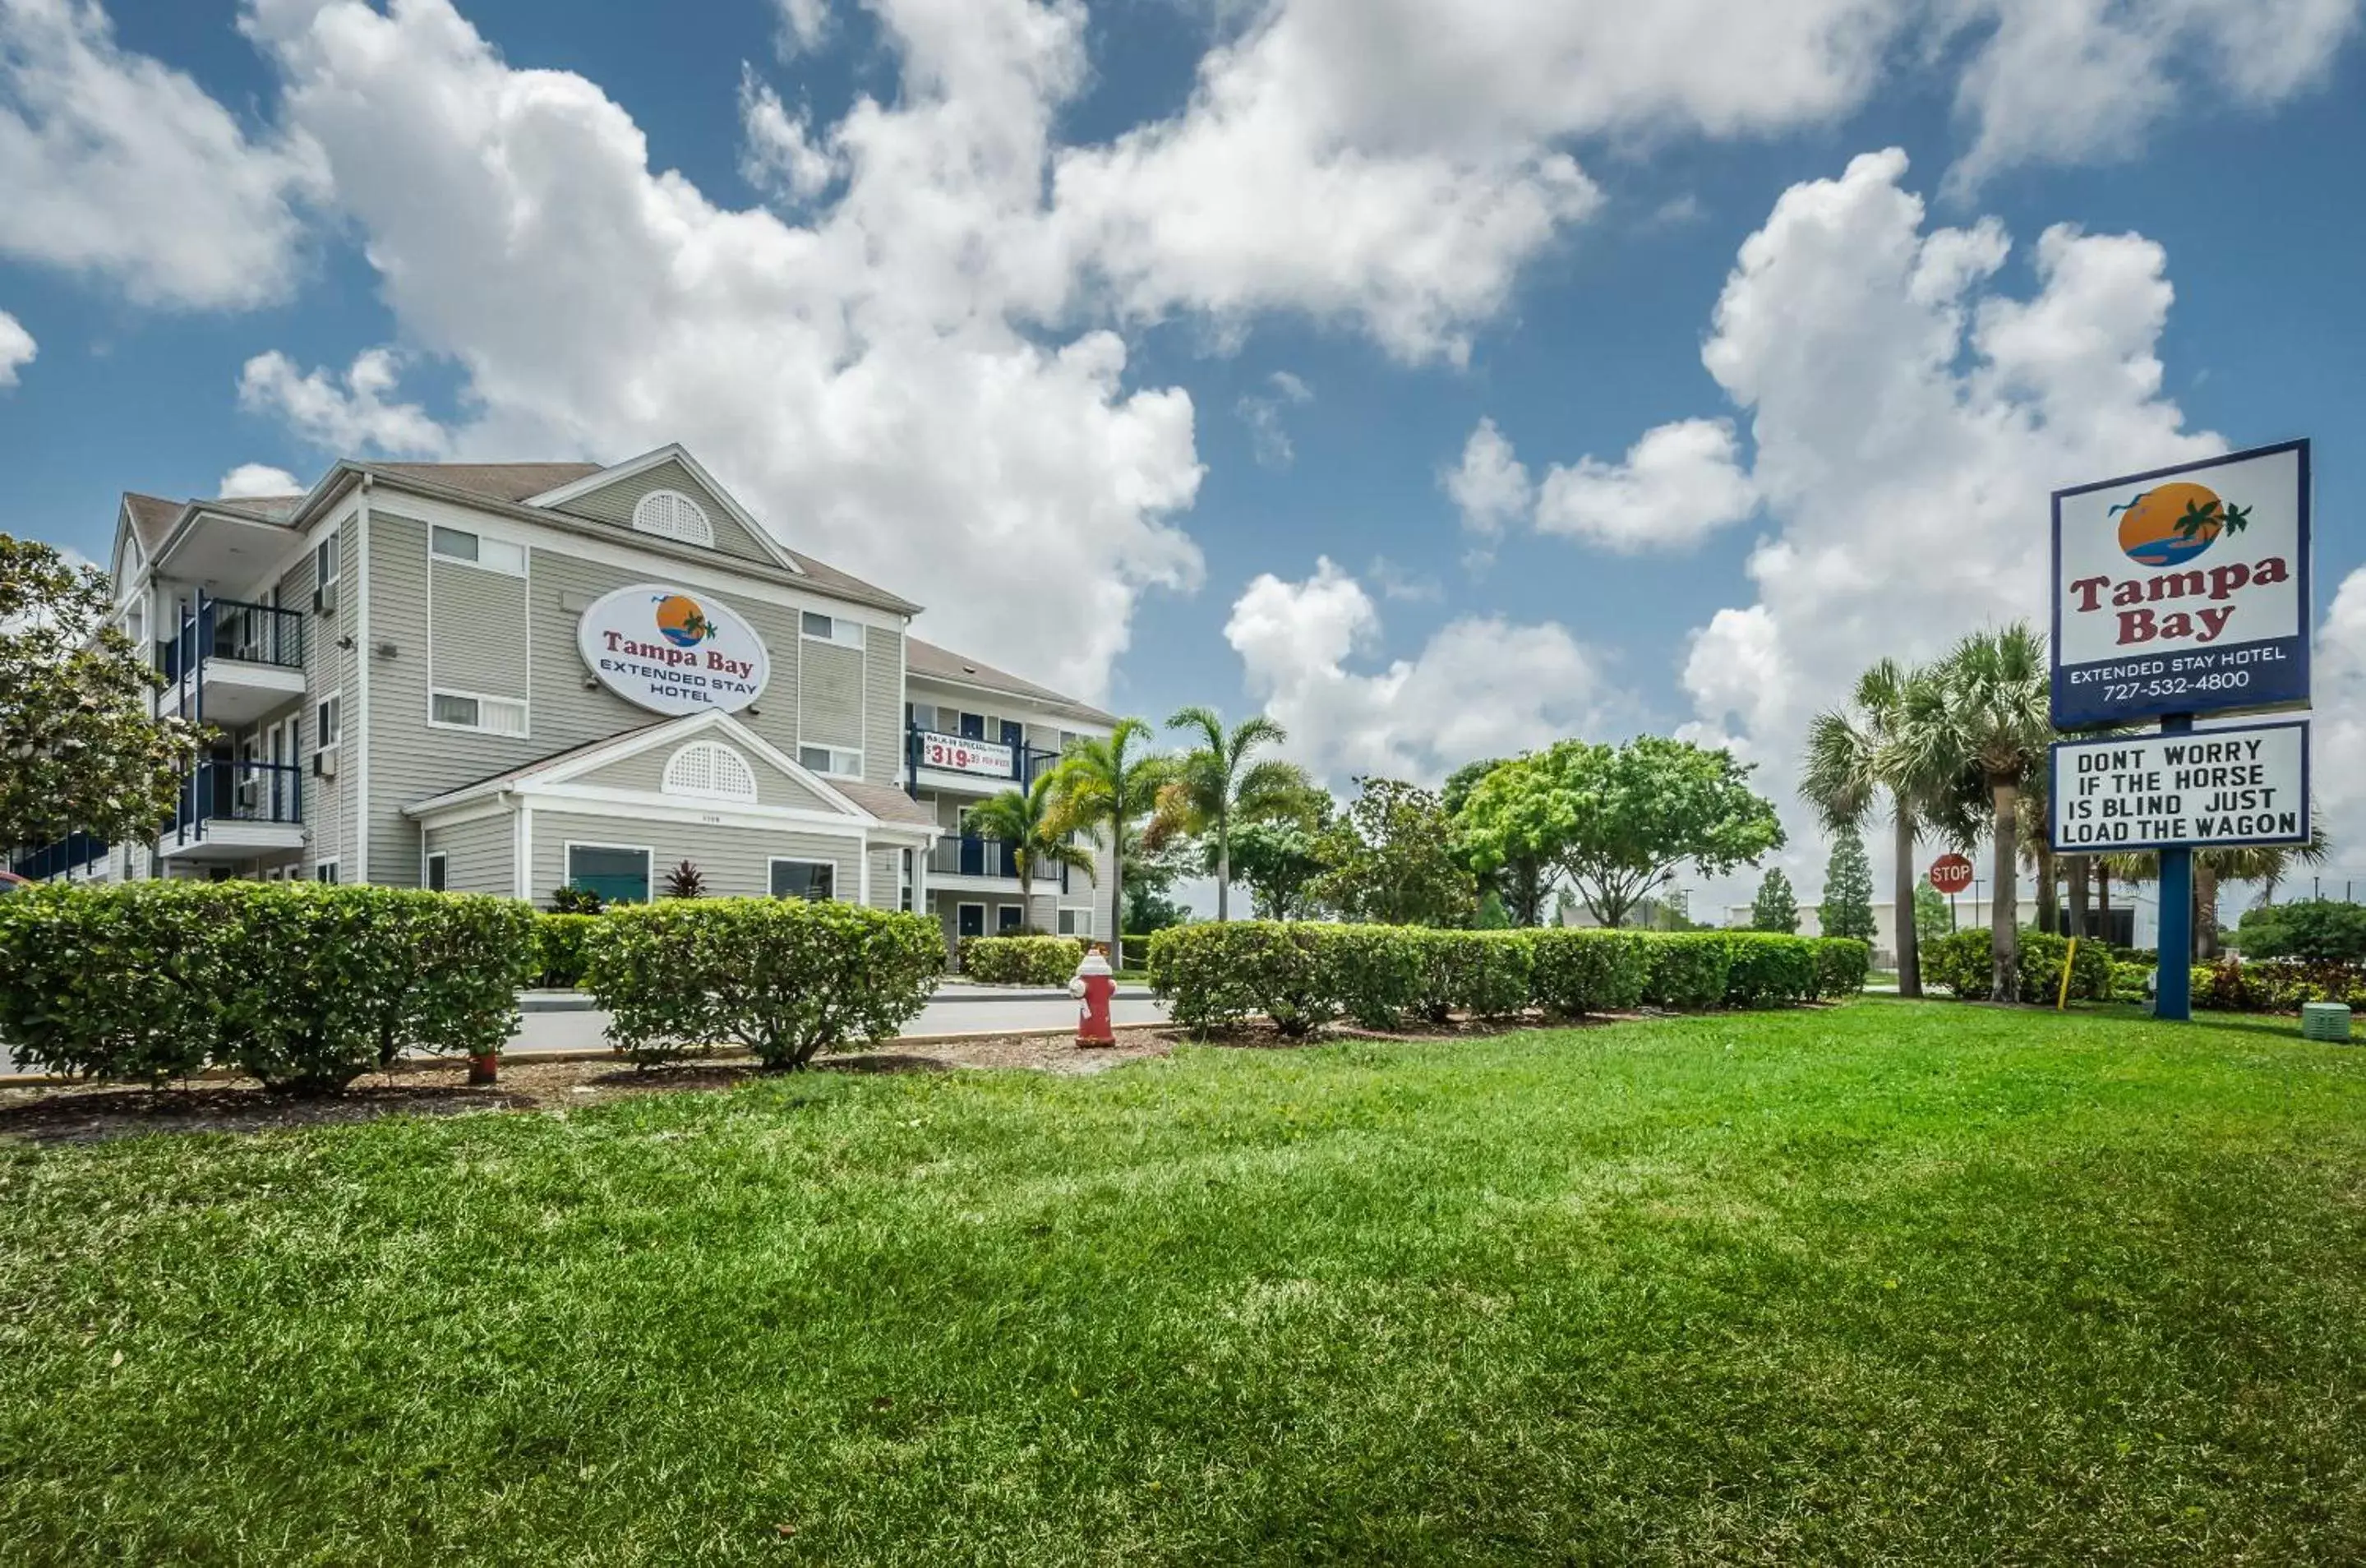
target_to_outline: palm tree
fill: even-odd
[[[2044,637],[2022,622],[1966,636],[1937,667],[1933,688],[1922,701],[1910,703],[1901,722],[1900,749],[1907,775],[1935,793],[1973,772],[1986,791],[1993,851],[1992,995],[2008,998],[2017,994],[2018,925],[2017,799],[2034,771],[2045,764],[2054,735],[2049,712],[2050,677]]]
[[[1121,719],[1108,737],[1086,739],[1073,743],[1051,775],[1053,818],[1059,832],[1080,832],[1098,842],[1106,833],[1113,865],[1110,950],[1112,967],[1122,968],[1123,866],[1128,836],[1155,809],[1158,793],[1171,774],[1171,762],[1141,750],[1154,733],[1150,726],[1137,717]]]
[[[1250,754],[1260,746],[1284,744],[1288,734],[1279,724],[1263,715],[1248,718],[1227,731],[1220,715],[1210,707],[1196,705],[1183,708],[1169,718],[1168,727],[1195,734],[1198,743],[1173,763],[1173,772],[1160,794],[1154,830],[1164,836],[1185,835],[1209,839],[1217,886],[1217,920],[1227,920],[1231,870],[1231,828],[1238,822],[1290,814],[1297,809],[1314,788],[1302,768],[1277,759],[1251,762]]]
[[[2329,855],[2330,841],[2320,825],[2307,844],[2275,846],[2234,846],[2195,849],[2192,855],[2191,957],[2207,961],[2220,956],[2219,891],[2223,882],[2259,882],[2270,891],[2297,864],[2322,864]],[[2109,870],[2129,883],[2157,882],[2160,873],[2158,851],[2122,852],[2104,858]]]
[[[1888,796],[1893,828],[1893,904],[1899,992],[1908,997],[1920,997],[1919,937],[1913,918],[1917,841],[1922,830],[1921,801],[1901,772],[1897,733],[1907,694],[1920,676],[1895,660],[1883,659],[1861,674],[1852,694],[1852,709],[1820,713],[1811,724],[1800,790],[1829,832],[1861,827],[1880,795]]]
[[[1039,774],[1029,787],[1006,791],[969,809],[966,825],[980,837],[1008,846],[1021,891],[1022,907],[1031,904],[1031,885],[1036,870],[1064,867],[1082,871],[1089,880],[1097,881],[1097,871],[1091,855],[1060,829],[1053,797],[1056,772],[1049,769]]]

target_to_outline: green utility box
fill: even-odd
[[[2302,1005],[2303,1037],[2313,1041],[2348,1042],[2350,1038],[2350,1009],[2345,1004],[2327,1002],[2309,1002]]]

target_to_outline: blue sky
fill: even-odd
[[[0,307],[34,345],[0,394],[9,526],[102,557],[120,490],[207,495],[240,464],[313,477],[337,453],[620,458],[681,438],[792,543],[929,603],[921,633],[1154,716],[1189,701],[1274,711],[1319,770],[1424,774],[1559,735],[1676,731],[1736,746],[1783,797],[1804,720],[1872,656],[1929,654],[1974,624],[2040,610],[2047,489],[2295,434],[2317,436],[2320,780],[2366,773],[2366,581],[2358,530],[2366,215],[2352,197],[2366,125],[2358,0],[2194,0],[2085,17],[2045,0],[1678,2],[1651,11],[1538,0],[721,0],[695,6],[509,1],[0,1],[0,177],[36,192],[0,218]],[[2327,808],[2366,830],[2366,805],[2333,784]],[[1822,850],[1801,836],[1794,874],[1820,883]]]

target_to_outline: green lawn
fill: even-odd
[[[2366,1558],[2366,1051],[2301,1043],[2291,1029],[1866,1000],[1844,1009],[1297,1052],[1199,1050],[1092,1077],[809,1075],[725,1093],[647,1096],[559,1116],[406,1120],[247,1137],[152,1137],[82,1149],[0,1145],[0,1562],[2357,1562]]]

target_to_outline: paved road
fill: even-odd
[[[906,1036],[993,1033],[1026,1030],[1074,1028],[1078,1005],[1060,990],[1023,991],[949,982],[941,986],[923,1011],[904,1032]],[[555,998],[546,994],[529,998],[529,1009],[508,1049],[519,1054],[603,1050],[606,1014],[579,1006],[561,1010],[538,1010]],[[1112,1010],[1115,1023],[1163,1022],[1167,1010],[1139,986],[1122,986]],[[6,1049],[0,1044],[0,1076],[21,1070]]]

